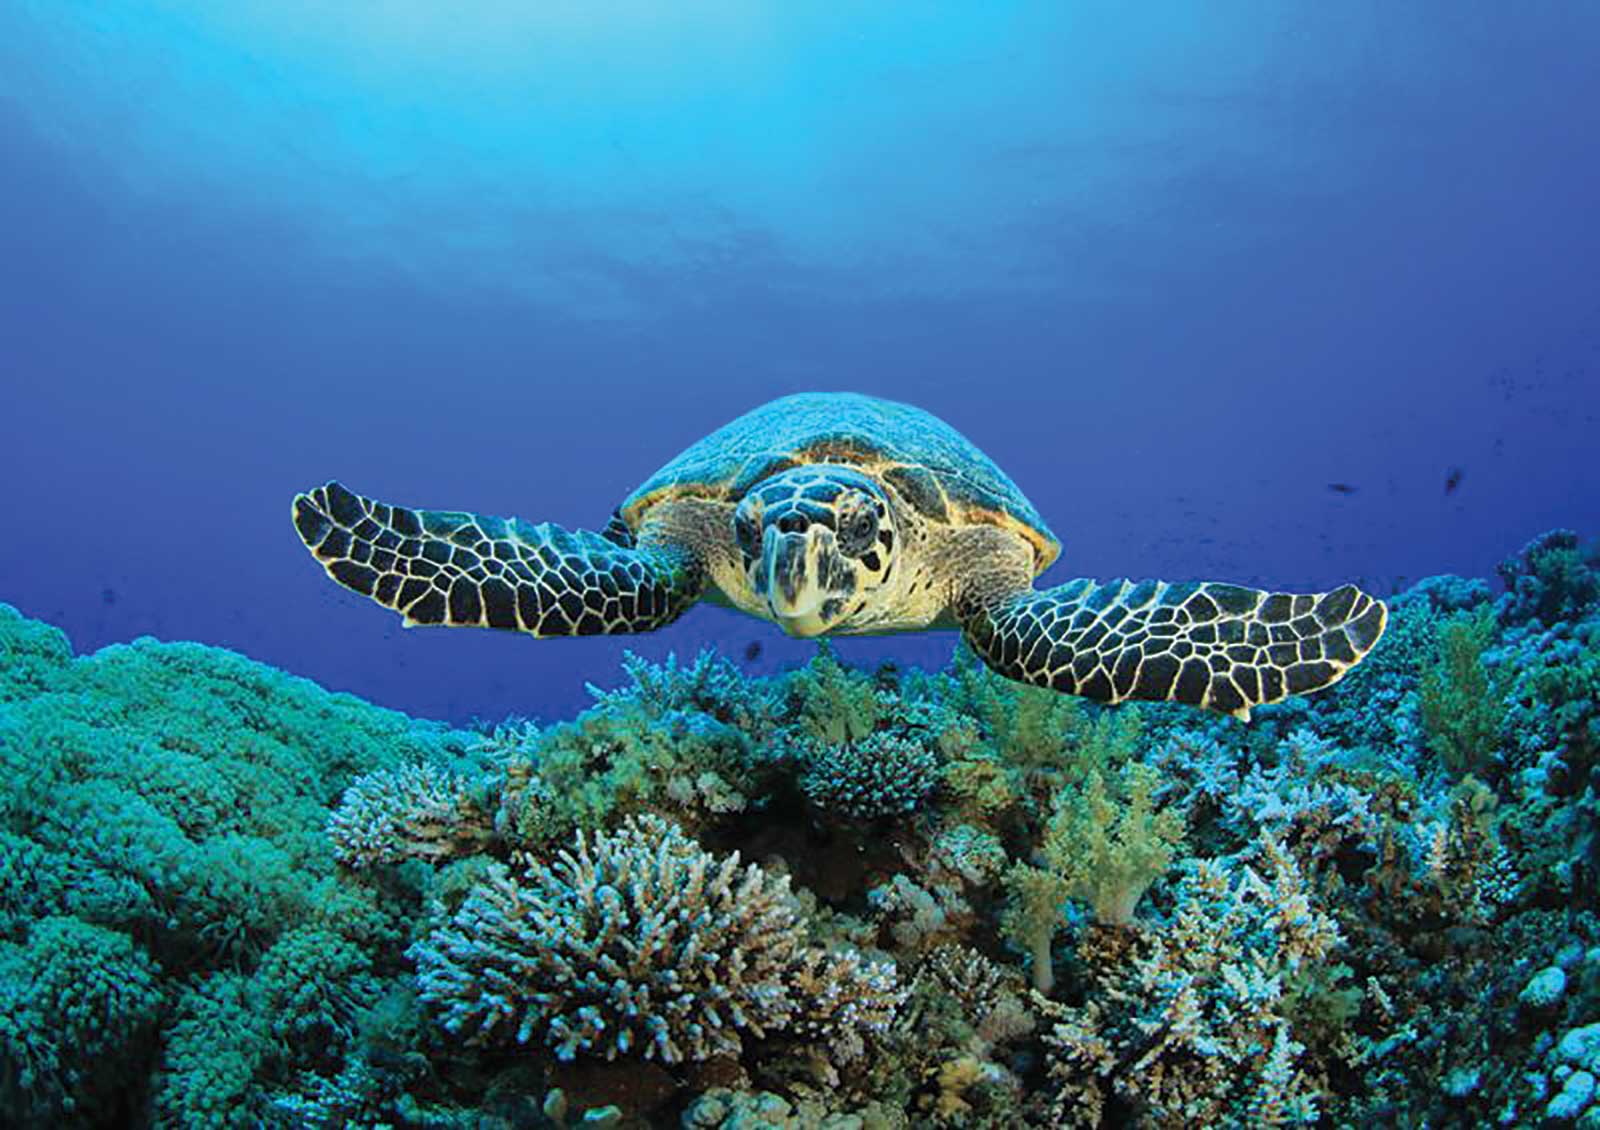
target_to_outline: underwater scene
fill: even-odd
[[[0,6],[0,1126],[374,1130],[1600,1127],[1600,9],[1588,2],[871,4],[177,0],[13,0]]]

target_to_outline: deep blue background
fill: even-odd
[[[760,670],[810,654],[768,626],[704,608],[655,637],[543,642],[485,632],[401,631],[394,617],[329,584],[292,534],[289,497],[331,476],[393,502],[597,525],[638,480],[710,428],[769,397],[806,388],[855,389],[917,402],[961,428],[1010,472],[1067,543],[1053,576],[1211,577],[1309,589],[1360,578],[1378,589],[1441,570],[1479,574],[1550,525],[1600,529],[1600,9],[1590,3],[872,5],[561,3],[486,5],[53,1],[0,5],[0,598],[65,627],[81,650],[144,633],[218,643],[387,704],[430,715],[564,714],[584,702],[583,682],[614,683],[618,653],[764,643]],[[847,656],[945,660],[949,636],[847,643]]]

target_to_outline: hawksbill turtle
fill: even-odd
[[[654,631],[703,598],[774,622],[794,637],[958,628],[985,663],[1007,678],[1104,702],[1175,701],[1247,719],[1253,707],[1332,685],[1372,650],[1386,626],[1386,605],[1351,584],[1318,594],[1273,593],[1226,583],[1076,579],[1041,591],[1032,583],[1059,555],[1060,544],[1031,504],[999,467],[950,425],[915,407],[855,393],[808,393],[784,397],[748,412],[686,449],[625,498],[602,533],[456,511],[420,510],[382,504],[331,481],[294,498],[292,519],[301,539],[336,582],[402,614],[405,624],[490,627],[545,637]]]

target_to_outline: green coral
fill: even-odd
[[[1080,786],[1068,786],[1059,793],[1039,851],[1040,865],[1017,863],[1004,876],[1011,899],[1003,924],[1008,935],[1030,955],[1035,987],[1047,993],[1053,982],[1050,954],[1053,936],[1063,922],[1061,907],[1068,898],[1086,902],[1098,923],[1121,926],[1132,922],[1134,909],[1147,888],[1169,868],[1185,832],[1183,814],[1170,807],[1158,805],[1155,798],[1161,778],[1157,769],[1131,762],[1108,781],[1092,769]]]
[[[1056,810],[1047,828],[1041,851],[1051,871],[1063,878],[1072,897],[1088,903],[1098,923],[1123,926],[1132,921],[1134,908],[1146,889],[1167,870],[1183,840],[1185,829],[1183,814],[1171,807],[1158,805],[1154,797],[1162,780],[1158,771],[1149,765],[1130,763],[1108,781],[1092,769],[1080,788],[1068,787],[1058,795]]]
[[[111,1119],[132,1068],[148,1053],[148,1039],[164,1004],[157,966],[128,936],[66,916],[52,915],[35,922],[24,944],[0,943],[0,1107],[33,1124],[48,1125],[70,1116],[82,1120]]]
[[[824,746],[835,746],[863,739],[875,731],[893,703],[871,677],[840,665],[829,644],[822,642],[812,662],[790,676],[788,687],[797,728],[811,742]]]
[[[1505,680],[1491,675],[1482,656],[1494,638],[1495,624],[1492,612],[1486,607],[1472,614],[1457,616],[1443,622],[1439,627],[1437,660],[1422,672],[1420,691],[1421,718],[1428,745],[1452,775],[1484,774],[1493,768],[1503,737]]]

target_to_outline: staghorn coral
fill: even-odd
[[[375,771],[358,777],[349,786],[328,821],[327,830],[336,857],[348,867],[359,868],[414,859],[439,862],[476,853],[494,836],[493,817],[485,802],[464,777],[431,763]]]
[[[1430,909],[1448,919],[1471,924],[1484,924],[1517,898],[1520,878],[1500,840],[1496,797],[1487,786],[1468,776],[1449,793],[1442,815],[1415,828],[1414,853],[1420,863],[1421,887],[1429,896]]]
[[[1312,907],[1293,859],[1268,835],[1258,845],[1253,862],[1231,874],[1213,859],[1196,862],[1176,887],[1173,919],[1163,930],[1141,929],[1133,946],[1109,946],[1105,956],[1088,955],[1093,990],[1085,1004],[1074,1008],[1035,998],[1052,1024],[1044,1039],[1050,1052],[1049,1075],[1058,1088],[1052,1115],[1069,1125],[1101,1125],[1112,1099],[1128,1104],[1140,1125],[1157,1127],[1282,1125],[1316,1120],[1319,1085],[1299,1063],[1305,1048],[1295,1039],[1291,1022],[1297,973],[1327,958],[1341,940],[1335,921]]]
[[[741,867],[737,853],[718,860],[660,816],[630,817],[616,833],[580,834],[573,850],[561,852],[553,866],[524,858],[516,871],[494,867],[447,924],[413,947],[423,999],[439,1012],[445,1027],[476,1043],[544,1041],[564,1061],[585,1053],[609,1059],[631,1054],[671,1064],[742,1051],[744,1037],[803,1026],[809,1034],[849,1042],[854,1030],[878,1025],[883,1010],[893,1011],[896,989],[891,971],[842,958],[825,969],[805,946],[800,908],[784,877],[773,877],[754,864]]]

